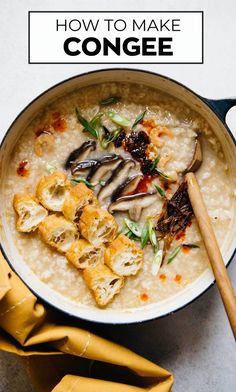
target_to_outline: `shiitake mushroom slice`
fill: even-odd
[[[84,142],[81,146],[71,152],[68,157],[66,161],[64,166],[66,170],[70,169],[72,165],[80,161],[85,160],[90,153],[96,149],[96,142],[92,140],[87,140],[89,141]]]
[[[137,187],[138,184],[143,177],[143,175],[142,174],[138,174],[127,178],[113,193],[111,197],[111,201],[113,202],[118,198],[128,193],[130,193],[134,191]]]
[[[113,171],[111,175],[108,179],[105,184],[101,189],[98,194],[98,201],[103,202],[106,198],[111,197],[111,196],[117,187],[118,187],[122,184],[123,180],[128,174],[131,169],[135,167],[136,164],[134,160],[130,159],[126,159],[122,161],[121,161],[117,168]]]
[[[104,155],[101,159],[97,160],[97,164],[91,168],[91,169],[87,177],[87,180],[93,183],[96,183],[104,179],[108,172],[115,170],[116,168],[120,163],[123,159],[120,155],[112,154],[108,155]]]

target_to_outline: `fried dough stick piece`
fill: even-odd
[[[112,271],[120,276],[125,276],[136,275],[142,266],[143,262],[143,251],[137,247],[135,243],[124,235],[120,234],[107,248],[105,254],[105,262],[112,270]]]
[[[49,210],[53,211],[58,212],[62,211],[62,206],[71,186],[67,179],[67,176],[62,172],[55,172],[52,174],[47,176],[43,176],[38,183],[36,189],[36,195],[42,205]]]
[[[113,300],[115,295],[119,293],[124,283],[124,278],[117,275],[112,272],[107,266],[103,264],[99,264],[94,268],[89,268],[84,270],[83,273],[84,278],[87,285],[91,291],[93,295],[98,306],[103,307]]]
[[[47,210],[43,206],[39,204],[38,199],[33,196],[26,194],[15,194],[13,201],[13,206],[18,216],[16,224],[17,230],[20,232],[30,232],[36,230],[41,222],[45,219],[48,214]]]
[[[88,205],[92,205],[96,207],[100,206],[99,205],[98,201],[94,194],[92,190],[88,188],[85,184],[81,183],[71,189],[67,196],[66,196],[63,204],[62,211],[66,219],[70,220],[76,223],[78,223],[80,217],[82,213],[84,207]]]
[[[91,243],[95,246],[98,246],[113,241],[116,236],[118,228],[117,224],[113,216],[106,211],[105,209],[97,208],[93,206],[86,206],[83,210],[79,223],[79,229],[83,237],[87,239]]]
[[[42,237],[43,241],[58,251],[62,253],[67,252],[70,248],[78,235],[79,235],[77,231],[76,226],[71,222],[65,219],[64,217],[53,214],[45,218],[43,222],[39,225],[39,231]]]
[[[83,239],[79,239],[74,242],[73,243],[71,247],[66,254],[67,260],[72,263],[75,267],[79,269],[83,269],[91,267],[96,267],[99,263],[103,264],[104,262],[104,258],[105,248],[103,245],[95,246],[89,243],[87,240]]]

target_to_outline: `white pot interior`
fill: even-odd
[[[193,109],[202,115],[211,125],[222,146],[229,168],[229,175],[235,180],[235,164],[236,149],[233,141],[222,122],[217,117],[200,98],[179,84],[161,76],[142,71],[126,70],[106,70],[85,74],[66,81],[54,87],[40,96],[25,109],[14,122],[3,142],[0,153],[0,165],[1,187],[4,183],[5,168],[8,164],[13,149],[21,134],[37,112],[50,102],[72,90],[89,85],[111,81],[118,81],[142,84],[159,89],[183,101]],[[1,191],[0,199],[1,211],[1,224],[0,231],[2,248],[12,267],[21,278],[35,294],[59,309],[74,316],[88,320],[107,323],[132,323],[157,318],[175,311],[179,309],[192,301],[205,291],[215,281],[211,270],[206,270],[199,278],[175,295],[158,303],[127,310],[99,309],[86,307],[71,301],[55,291],[39,280],[27,266],[15,247],[4,213],[4,207],[3,192]],[[227,227],[228,234],[222,248],[225,265],[231,259],[235,248],[236,226],[232,221],[232,227]]]

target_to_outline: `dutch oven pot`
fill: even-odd
[[[70,78],[50,88],[35,99],[24,109],[14,121],[7,132],[2,142],[0,152],[0,169],[1,187],[4,187],[4,177],[8,163],[11,158],[11,154],[20,136],[28,124],[43,107],[57,98],[73,90],[95,84],[106,82],[131,82],[156,88],[179,99],[201,115],[209,122],[214,133],[221,143],[227,164],[229,168],[229,174],[232,184],[235,178],[236,149],[235,140],[225,122],[226,113],[232,106],[236,105],[236,98],[217,100],[210,100],[200,96],[183,85],[173,80],[158,74],[141,70],[116,68],[94,71]],[[0,198],[1,211],[0,216],[1,221],[0,228],[1,247],[3,254],[17,274],[36,295],[51,305],[68,314],[76,317],[92,321],[116,324],[140,322],[161,317],[184,307],[205,292],[214,282],[214,277],[210,269],[206,270],[199,278],[175,295],[156,304],[146,305],[134,310],[122,310],[90,308],[71,301],[55,291],[39,280],[27,266],[22,259],[16,248],[4,214],[4,206],[3,193],[1,189]],[[223,257],[226,265],[230,263],[235,251],[236,225],[232,218],[230,227],[226,227],[227,237],[222,246]]]

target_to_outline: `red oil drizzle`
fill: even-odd
[[[140,193],[146,193],[148,190],[148,188],[151,183],[156,176],[157,175],[152,176],[148,175],[145,175],[139,182],[135,190],[131,192],[126,193],[122,196],[134,195]]]
[[[185,231],[181,231],[176,235],[175,239],[176,237],[176,240],[184,240],[185,236]]]
[[[148,190],[149,185],[151,184],[154,179],[158,177],[157,173],[152,175],[145,175],[139,182],[133,194],[147,192]]]
[[[139,193],[147,192],[148,188],[151,183],[153,179],[153,177],[148,175],[147,176],[143,176],[145,177],[141,179],[138,184],[134,192],[133,192],[134,194]]]
[[[190,251],[190,247],[182,245],[182,248],[181,249],[183,253],[188,254]]]
[[[54,112],[52,116],[54,121],[52,123],[52,127],[53,127],[55,131],[60,132],[64,132],[67,126],[66,120],[63,118],[59,112]]]
[[[17,169],[17,174],[22,177],[25,177],[29,175],[29,169],[27,168],[28,164],[28,161],[26,160],[24,160],[20,162]]]
[[[174,280],[175,282],[180,283],[181,283],[182,277],[180,274],[176,274]]]
[[[166,274],[163,273],[159,275],[159,279],[162,281],[165,281],[167,278]]]
[[[49,129],[50,128],[46,126],[46,127],[38,129],[35,133],[36,138],[37,138],[42,134],[48,134],[50,135],[51,133]]]
[[[144,292],[145,293],[141,293],[140,296],[140,300],[143,301],[148,301],[149,299],[149,298],[148,294]]]

